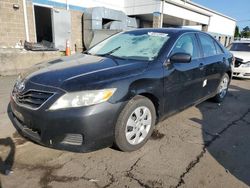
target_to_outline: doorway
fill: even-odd
[[[34,5],[34,10],[35,20],[36,30],[37,42],[40,42],[44,40],[49,42],[53,42],[52,27],[51,10],[51,8]]]

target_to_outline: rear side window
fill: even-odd
[[[216,41],[214,39],[214,42],[216,49],[217,54],[223,54],[224,53],[222,49]]]
[[[215,39],[213,39],[207,35],[203,34],[199,34],[199,36],[202,47],[204,55],[204,57],[207,57],[212,56],[223,53],[219,46],[218,47],[214,44],[216,44],[214,40]]]
[[[200,57],[199,49],[198,46],[196,38],[194,34],[186,34],[182,36],[181,36],[176,43],[171,53],[171,55],[175,54],[176,53],[187,53],[191,55],[192,57],[192,59],[196,59]]]

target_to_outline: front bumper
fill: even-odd
[[[247,78],[250,79],[250,68],[235,67],[233,69],[233,77],[243,78]]]
[[[23,107],[17,104],[12,97],[9,107],[9,116],[13,124],[21,135],[35,142],[48,147],[77,152],[87,152],[110,146],[113,144],[114,136],[114,127],[119,114],[125,103],[120,103],[112,104],[107,102],[96,105],[86,107],[66,109],[64,110],[49,111],[44,109],[38,110],[34,110]]]

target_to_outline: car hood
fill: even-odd
[[[38,84],[60,88],[70,91],[85,89],[89,87],[90,88],[96,87],[98,83],[113,79],[118,79],[122,77],[127,76],[131,74],[137,74],[143,71],[146,67],[147,63],[139,61],[129,60],[114,60],[110,58],[89,55],[83,54],[78,54],[69,57],[65,57],[44,63],[38,64],[31,69],[26,77],[27,80],[32,82]]]
[[[249,62],[250,60],[250,52],[236,51],[230,51],[233,53],[234,57],[238,58],[243,60],[243,62]]]

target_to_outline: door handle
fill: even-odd
[[[169,67],[170,65],[171,64],[169,59],[168,59],[164,61],[163,66],[165,67]]]
[[[199,64],[199,69],[202,70],[204,70],[204,64],[202,63]]]

